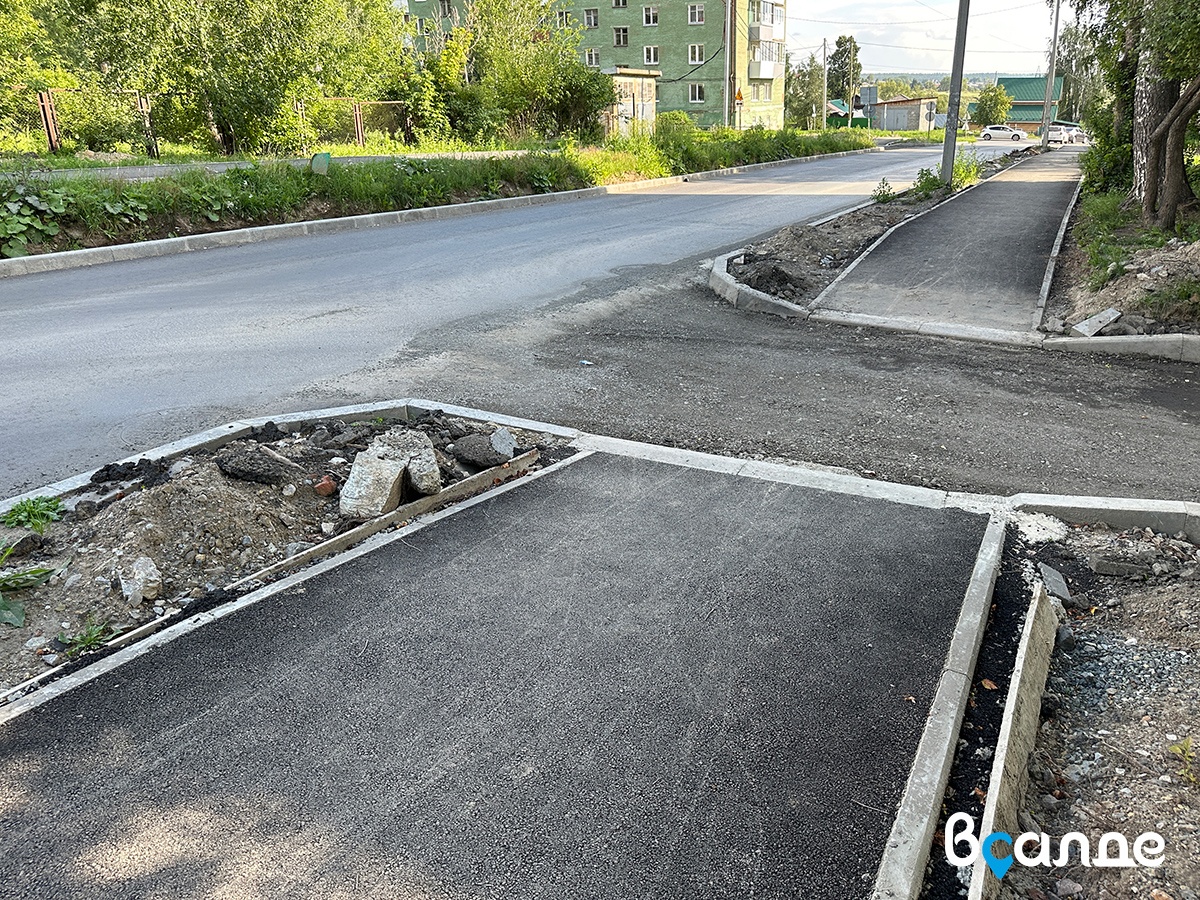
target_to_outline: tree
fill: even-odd
[[[71,46],[77,70],[104,73],[107,86],[175,96],[202,121],[218,146],[227,153],[259,146],[273,121],[289,112],[295,99],[320,95],[326,86],[338,89],[359,83],[370,72],[377,87],[389,80],[391,64],[405,53],[407,28],[402,13],[385,0],[312,0],[300,5],[291,0],[64,0],[57,26],[63,44]]]
[[[1093,36],[1088,29],[1076,23],[1067,23],[1060,32],[1056,74],[1063,77],[1063,90],[1058,108],[1060,117],[1069,121],[1080,122],[1085,120],[1087,111],[1094,103],[1103,102],[1106,92],[1097,56],[1097,50]]]
[[[785,92],[784,103],[785,121],[791,124],[798,124],[808,128],[819,128],[824,121],[824,112],[820,109],[822,104],[824,71],[821,62],[816,59],[815,54],[811,54],[804,64],[793,67],[789,64],[785,72]]]
[[[1002,86],[995,84],[983,88],[979,93],[973,118],[974,123],[983,126],[1002,124],[1006,121],[1012,105],[1012,98]]]
[[[861,53],[853,36],[839,36],[836,41],[835,49],[828,59],[828,95],[830,99],[840,98],[851,102],[862,80],[862,66],[860,61]]]
[[[879,100],[889,100],[903,97],[912,99],[914,95],[911,82],[900,79],[884,79],[876,82]]]
[[[492,92],[513,129],[548,134],[595,129],[600,110],[616,101],[610,77],[584,66],[579,57],[580,29],[576,27],[555,27],[556,13],[567,10],[566,4],[540,0],[470,0],[465,23],[474,36],[467,64],[468,80],[477,80]]]

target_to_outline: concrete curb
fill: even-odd
[[[872,900],[916,900],[923,887],[933,834],[937,824],[970,691],[976,661],[986,627],[994,587],[1003,557],[1006,524],[1001,517],[992,517],[983,538],[943,671],[917,751],[905,790],[883,854],[872,894]]]
[[[1194,541],[1200,541],[1200,503],[1184,501],[1168,501],[1145,499],[1129,499],[1024,493],[1007,498],[1014,511],[1044,513],[1071,523],[1092,524],[1102,522],[1116,528],[1150,527],[1159,532],[1173,534],[1184,532]]]
[[[1071,200],[1066,209],[1048,260],[1042,286],[1039,294],[1038,305],[1031,327],[1036,330],[1041,326],[1043,319],[1057,263],[1066,234],[1068,223],[1078,201],[1082,187],[1082,178],[1080,178]]]
[[[10,277],[97,265],[117,261],[141,259],[311,235],[329,234],[438,219],[455,218],[476,213],[537,206],[595,198],[611,194],[634,193],[660,186],[708,180],[784,166],[884,151],[878,147],[761,163],[697,173],[558,192],[424,208],[246,228],[189,236],[0,260],[0,278]]]
[[[1045,349],[1113,355],[1137,355],[1193,363],[1200,362],[1200,335],[1176,334],[1156,335],[1100,336],[1087,338],[1071,337],[1046,337],[1042,345]]]
[[[1027,763],[1037,738],[1041,704],[1053,651],[1058,622],[1044,585],[1038,583],[1028,610],[1005,703],[1003,716],[987,790],[987,801],[977,835],[983,837],[1001,830],[1015,838],[1019,830],[1018,814],[1028,777]],[[973,867],[968,900],[990,900],[999,893],[1000,882],[990,870],[985,860],[980,858]]]

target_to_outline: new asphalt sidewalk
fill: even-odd
[[[1080,177],[1077,152],[1061,150],[1042,154],[1015,166],[900,227],[860,259],[818,298],[813,309],[928,322],[937,322],[1026,333],[1040,324],[1040,296],[1047,266]]]
[[[861,495],[831,493],[788,481],[802,470],[712,458],[692,465],[679,450],[631,451],[612,441],[568,461],[273,591],[147,650],[0,726],[0,849],[8,863],[0,897],[577,898],[842,898],[866,895],[876,874],[931,706],[940,702],[987,525],[984,514],[877,499],[888,487],[866,482]],[[988,604],[986,593],[973,606],[980,629]]]

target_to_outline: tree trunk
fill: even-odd
[[[1141,27],[1140,18],[1136,17],[1126,24],[1123,45],[1119,54],[1116,68],[1118,73],[1115,79],[1114,101],[1113,138],[1117,144],[1128,140],[1130,124],[1133,118],[1133,87],[1135,82],[1138,63]]]
[[[219,148],[221,153],[225,155],[231,155],[234,151],[234,142],[233,137],[228,128],[221,125],[216,121],[215,112],[211,100],[205,96],[203,107],[206,126]]]
[[[1200,110],[1200,77],[1190,84],[1181,99],[1190,98],[1173,109],[1169,127],[1163,143],[1163,164],[1162,183],[1154,223],[1160,228],[1170,231],[1175,229],[1179,209],[1182,204],[1194,198],[1188,178],[1184,160],[1187,132],[1190,123]]]
[[[1161,77],[1157,63],[1150,52],[1143,52],[1139,61],[1134,94],[1133,147],[1134,170],[1131,197],[1132,202],[1141,205],[1146,193],[1146,182],[1151,133],[1168,115],[1180,95],[1180,85],[1178,81],[1166,80]],[[1154,191],[1161,190],[1161,180]],[[1161,174],[1162,169],[1160,160],[1157,167]]]

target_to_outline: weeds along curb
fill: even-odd
[[[991,517],[979,551],[947,657],[892,829],[886,844],[871,897],[875,900],[916,900],[923,887],[933,834],[937,825],[972,682],[975,665],[987,623],[993,591],[1003,556],[1006,524],[1000,516]]]
[[[1028,778],[1027,763],[1037,738],[1042,700],[1054,646],[1058,620],[1044,585],[1039,582],[1029,606],[1015,661],[1013,675],[1007,695],[995,755],[987,789],[987,800],[978,834],[984,836],[997,832],[1004,832],[1015,837],[1019,833],[1018,813]],[[968,900],[991,900],[999,893],[1000,883],[982,857],[973,867]]]
[[[423,221],[461,217],[481,212],[496,211],[589,199],[612,194],[633,193],[655,187],[714,179],[789,165],[802,164],[868,153],[882,152],[881,148],[866,148],[755,164],[683,175],[566,191],[422,208],[245,228],[181,237],[0,260],[0,278],[77,268],[119,261],[149,258],[312,235],[323,235]]]

